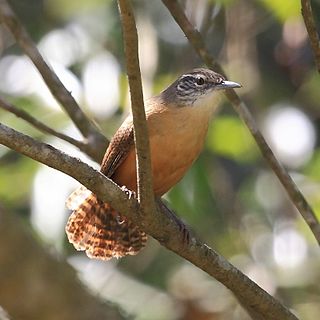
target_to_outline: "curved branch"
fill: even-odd
[[[101,200],[109,203],[114,208],[125,215],[136,224],[170,250],[176,253],[218,280],[231,290],[241,302],[268,320],[297,320],[297,318],[285,307],[242,273],[224,258],[205,244],[195,237],[192,237],[189,242],[183,241],[184,235],[179,226],[157,207],[156,211],[152,213],[153,223],[149,223],[141,213],[139,208],[139,204],[136,199],[129,199],[125,192],[111,180],[81,161],[64,153],[49,145],[39,142],[0,123],[0,143],[37,161],[63,172],[77,180],[95,193]]]
[[[315,59],[316,66],[319,73],[320,73],[320,47],[319,34],[318,36],[316,25],[313,17],[313,13],[310,0],[301,0],[301,8],[302,14],[306,28],[308,33],[311,46]]]
[[[304,197],[288,173],[282,165],[277,159],[259,130],[253,117],[244,102],[239,97],[235,91],[232,89],[226,91],[225,94],[240,117],[249,129],[257,144],[263,156],[282,184],[292,202],[298,210],[311,230],[318,243],[320,244],[320,224],[313,210]],[[226,75],[222,68],[209,53],[202,38],[200,33],[192,26],[182,9],[177,0],[162,0],[162,1],[169,11],[186,36],[196,52],[207,66],[224,75]]]
[[[150,221],[152,221],[152,217],[150,213],[155,210],[154,196],[152,184],[152,179],[151,162],[149,136],[144,106],[141,77],[138,54],[138,38],[134,14],[129,0],[118,0],[120,14],[123,32],[127,72],[129,81],[132,113],[133,119],[135,144],[137,163],[137,176],[138,198],[141,206],[142,214],[150,217]]]
[[[83,112],[69,91],[65,87],[54,72],[45,61],[34,43],[24,27],[14,13],[6,0],[0,0],[0,20],[11,32],[15,38],[17,43],[31,60],[38,70],[52,94],[62,106],[78,129],[88,141],[91,149],[90,153],[95,154],[95,157],[101,161],[108,143],[107,139],[99,131]]]

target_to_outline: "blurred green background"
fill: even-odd
[[[210,127],[205,148],[199,158],[181,182],[165,196],[170,205],[205,242],[223,255],[271,294],[277,297],[296,312],[301,319],[316,319],[320,313],[319,287],[320,273],[320,254],[316,242],[274,175],[266,164],[252,138],[229,104],[225,101]],[[230,79],[244,85],[238,92],[249,107],[271,147],[290,173],[318,215],[320,211],[320,169],[319,124],[320,79],[315,67],[306,31],[300,12],[300,2],[291,0],[197,0],[181,1],[189,18],[202,34],[210,51],[224,67]],[[80,278],[93,294],[119,307],[127,319],[249,319],[227,289],[193,266],[162,247],[154,240],[137,256],[106,262],[91,261],[82,253],[78,253],[66,240],[64,226],[69,213],[63,204],[67,196],[78,184],[71,178],[0,146],[0,204],[4,211],[17,217],[32,234],[34,239],[60,260],[67,260],[77,271]],[[99,0],[37,0],[21,1],[11,1],[12,6],[38,46],[41,52],[88,115],[94,119],[108,138],[112,136],[127,112],[129,104],[120,21],[115,1]],[[182,73],[202,64],[161,1],[135,0],[134,4],[140,43],[140,58],[145,98],[158,93]],[[29,60],[21,51],[5,28],[0,26],[0,91],[2,96],[50,126],[79,139],[79,133],[52,97]],[[52,137],[44,135],[13,115],[0,110],[0,121],[24,133],[51,144],[98,167],[73,147]],[[1,245],[14,250],[19,245],[4,237]],[[313,6],[316,20],[320,18],[320,1],[314,1]],[[14,312],[8,296],[6,302],[0,302],[9,314]],[[33,274],[31,269],[26,275],[32,295]],[[67,291],[63,287],[54,294],[62,295],[68,304]],[[27,307],[36,310],[40,307],[36,303]],[[0,270],[5,267],[0,255]],[[15,308],[23,307],[16,301]],[[47,286],[45,277],[42,285]]]

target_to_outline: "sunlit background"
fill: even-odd
[[[320,250],[303,220],[292,205],[279,182],[262,157],[254,141],[230,105],[226,101],[210,127],[205,149],[185,178],[166,196],[172,208],[210,245],[270,293],[282,301],[304,320],[315,319],[320,315],[319,287],[320,275]],[[230,80],[241,83],[244,87],[238,92],[246,102],[278,159],[283,163],[318,215],[320,211],[320,167],[319,124],[320,79],[315,68],[300,10],[300,2],[289,0],[244,0],[196,1],[182,1],[189,18],[201,32],[209,49],[227,71]],[[35,233],[35,239],[61,260],[66,259],[77,271],[80,278],[91,292],[116,305],[131,319],[249,319],[229,290],[195,267],[163,248],[153,239],[138,256],[107,262],[92,261],[67,243],[64,228],[69,213],[65,207],[65,198],[79,185],[73,179],[0,146],[0,204],[11,214],[17,214]],[[11,3],[49,64],[85,111],[99,125],[106,136],[110,138],[127,112],[129,105],[120,22],[115,1],[101,0],[34,0],[25,2],[16,0]],[[140,44],[140,58],[145,98],[158,93],[181,73],[202,64],[161,1],[134,1]],[[75,138],[82,137],[51,95],[38,72],[27,57],[23,54],[7,31],[0,27],[0,93],[10,101],[50,126]],[[13,115],[0,110],[0,121],[24,133],[51,144],[93,165],[99,167],[74,147],[51,136],[44,135]],[[315,17],[320,18],[320,4],[314,2]]]

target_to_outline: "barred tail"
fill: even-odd
[[[107,204],[101,201],[85,187],[81,187],[68,197],[67,203],[67,207],[74,210],[68,220],[66,227],[66,232],[70,243],[72,243],[77,250],[85,251],[88,257],[103,260],[108,260],[114,257],[119,258],[128,255],[136,255],[145,245],[147,238],[146,234],[124,217],[123,217]]]

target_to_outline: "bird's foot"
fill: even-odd
[[[189,243],[191,239],[191,231],[190,231],[188,226],[176,215],[174,211],[169,208],[163,201],[162,199],[158,198],[156,201],[162,210],[169,218],[175,222],[179,229],[180,233],[182,233],[183,242],[187,244],[189,244]]]
[[[136,193],[133,191],[129,189],[125,186],[123,186],[122,185],[121,190],[125,192],[129,199],[136,198]]]

